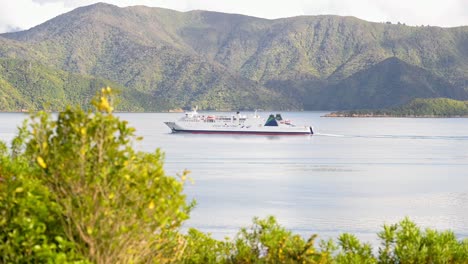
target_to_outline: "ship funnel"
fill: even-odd
[[[272,114],[271,114],[266,122],[264,126],[278,126],[278,124],[274,115]]]

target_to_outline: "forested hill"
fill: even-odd
[[[71,73],[78,80],[63,86],[63,94],[89,97],[93,90],[100,89],[98,84],[81,89],[90,77],[117,84],[130,95],[122,99],[140,109],[150,111],[186,108],[196,105],[204,109],[345,109],[390,107],[406,103],[417,97],[447,97],[464,100],[468,99],[468,27],[447,28],[433,27],[411,27],[400,24],[372,23],[351,17],[329,16],[305,16],[271,20],[240,15],[201,11],[179,12],[165,9],[140,6],[122,8],[100,3],[73,10],[26,31],[0,35],[0,57],[32,63],[49,70]],[[15,70],[6,68],[0,74],[0,93],[35,88],[31,82],[11,81],[20,79]],[[1,110],[37,104],[36,97],[25,98],[19,92],[16,104],[0,105]],[[54,82],[50,82],[50,89],[58,89]]]
[[[330,117],[468,117],[468,101],[461,101],[445,98],[431,98],[429,99],[415,99],[408,103],[400,106],[387,109],[373,110],[354,110],[337,112],[333,112],[325,116]]]

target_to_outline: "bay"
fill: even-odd
[[[172,134],[163,122],[178,119],[181,113],[123,113],[117,114],[137,129],[137,134],[145,138],[134,146],[142,151],[153,151],[160,147],[165,154],[165,169],[168,174],[177,175],[187,168],[195,184],[188,183],[185,189],[188,199],[196,199],[197,205],[183,228],[194,227],[213,234],[216,239],[234,235],[241,227],[250,225],[253,217],[275,216],[282,225],[306,237],[318,233],[320,238],[335,238],[343,232],[355,233],[361,239],[375,243],[377,238],[376,234],[384,223],[395,223],[407,216],[423,227],[452,230],[460,237],[468,237],[468,147],[468,118],[323,118],[324,112],[285,112],[282,116],[299,124],[313,125],[315,132],[314,136],[248,136]],[[16,132],[16,128],[27,115],[10,113],[0,113],[0,140],[10,141]],[[265,117],[270,113],[259,113]]]

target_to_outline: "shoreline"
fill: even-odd
[[[331,113],[321,116],[322,117],[328,117],[335,118],[333,117],[344,118],[374,118],[468,118],[468,115],[446,115],[448,116],[440,115],[396,115],[374,114],[361,114],[341,113]]]

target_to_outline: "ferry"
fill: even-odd
[[[313,130],[311,126],[297,126],[289,120],[284,120],[280,114],[275,115],[271,114],[266,120],[258,115],[257,112],[251,116],[242,115],[238,112],[232,115],[198,114],[196,107],[193,111],[184,113],[186,114],[178,120],[173,122],[163,122],[175,133],[213,134],[243,134],[266,135],[313,135]]]

